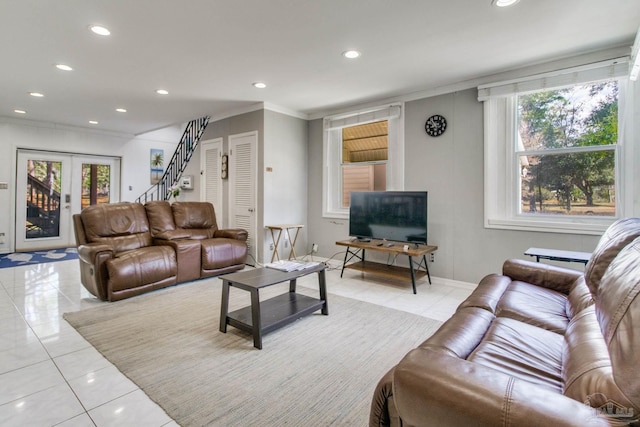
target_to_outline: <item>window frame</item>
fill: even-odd
[[[633,142],[633,111],[632,98],[626,74],[628,63],[621,59],[564,70],[514,81],[498,83],[479,87],[479,101],[484,101],[484,200],[484,228],[544,232],[601,235],[611,223],[620,218],[631,216],[632,204],[627,202],[633,197],[633,184],[626,181],[627,173],[633,166],[632,146]],[[615,165],[616,215],[604,217],[581,215],[553,215],[520,213],[520,178],[519,155],[524,152],[517,148],[518,127],[517,98],[519,94],[591,83],[605,80],[617,80],[619,85],[618,108],[618,140],[615,146],[600,146],[586,150],[614,150]],[[587,151],[581,148],[574,151]]]
[[[323,121],[323,218],[349,219],[349,208],[342,207],[342,128],[385,120],[388,120],[388,158],[386,162],[386,191],[404,190],[404,103],[393,103],[337,115],[325,117]],[[364,164],[372,164],[377,162],[365,162]]]

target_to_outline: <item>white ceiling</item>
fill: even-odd
[[[630,49],[640,22],[640,0],[522,0],[512,8],[498,9],[486,0],[163,0],[0,0],[0,115],[67,125],[138,134],[206,115],[219,116],[263,102],[311,116],[349,106],[455,84],[527,65],[610,48]],[[89,32],[88,25],[98,23],[108,27],[113,35],[101,38]],[[358,49],[363,55],[359,60],[347,60],[340,55],[346,49]],[[55,63],[66,63],[75,69],[69,73],[55,69]],[[255,81],[264,81],[269,87],[261,90],[251,87]],[[27,95],[31,91],[43,92],[46,97],[37,99]],[[157,88],[165,88],[171,93],[166,97],[155,94]],[[13,109],[26,109],[27,115],[17,115]],[[128,113],[116,113],[117,106],[126,108]],[[88,120],[98,120],[99,125],[89,125]]]

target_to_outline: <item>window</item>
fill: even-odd
[[[401,105],[390,105],[343,115],[325,118],[324,125],[323,215],[327,217],[348,218],[350,193],[354,191],[379,191],[403,189],[403,144],[401,120]]]
[[[349,208],[351,191],[386,191],[386,165],[388,158],[388,120],[342,128],[342,148],[341,167],[342,171],[341,194],[341,208]]]
[[[592,234],[600,234],[614,220],[625,215],[624,191],[630,188],[624,185],[624,140],[619,136],[624,135],[624,98],[627,64],[623,61],[611,61],[605,64],[599,64],[513,81],[479,87],[479,100],[484,101],[485,115],[485,227],[495,228]]]
[[[519,209],[521,213],[540,215],[591,215],[616,217],[616,197],[615,149],[618,137],[618,83],[614,80],[605,82],[573,86],[561,89],[536,92],[517,96],[518,124],[518,134],[516,151],[517,161],[520,167]]]

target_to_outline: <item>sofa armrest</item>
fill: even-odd
[[[81,281],[85,288],[92,294],[102,300],[108,300],[107,284],[108,280],[106,261],[115,258],[115,248],[109,245],[101,243],[88,243],[90,244],[80,245],[77,249],[80,262],[81,272]]]
[[[193,280],[200,278],[201,266],[201,240],[181,239],[171,239],[167,240],[160,238],[154,238],[153,245],[162,245],[170,247],[175,251],[178,269],[177,276],[177,282],[180,283]]]
[[[213,238],[229,238],[238,240],[242,241],[246,241],[248,237],[248,232],[243,229],[219,229],[214,232]]]
[[[172,241],[182,239],[187,239],[191,237],[191,234],[187,231],[183,229],[177,229],[165,231],[158,233],[153,236],[154,242],[161,240]]]
[[[484,366],[458,358],[440,349],[426,347],[411,350],[394,370],[393,389],[395,404],[403,424],[415,426],[423,425],[524,426],[591,426],[610,425],[605,419],[599,416],[596,410],[553,390],[531,384]]]
[[[84,245],[80,245],[77,249],[80,260],[87,263],[95,266],[107,259],[113,258],[115,255],[115,250],[112,246],[105,244],[88,244]]]
[[[513,281],[521,281],[560,292],[565,294],[569,294],[573,284],[579,277],[583,276],[582,272],[576,270],[530,261],[518,259],[511,259],[504,262],[503,267],[503,275],[510,277]]]

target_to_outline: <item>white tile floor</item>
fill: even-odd
[[[104,303],[91,296],[80,284],[78,260],[0,269],[0,426],[173,426],[177,425],[166,413],[120,372],[62,319],[63,313],[97,306]],[[474,285],[434,278],[431,286],[423,279],[418,285],[418,295],[413,295],[409,284],[401,284],[348,270],[341,280],[339,268],[327,272],[327,286],[330,293],[346,296],[440,320],[449,318],[459,303],[470,294]],[[308,276],[309,287],[317,289],[317,282],[314,276]],[[305,287],[304,277],[297,283]]]

